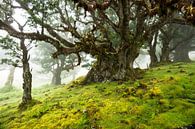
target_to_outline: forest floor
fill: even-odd
[[[33,96],[34,100],[30,106],[24,111],[18,110],[18,106],[21,101],[22,91],[13,91],[5,93],[0,93],[0,129],[173,129],[188,125],[195,123],[195,63],[176,63],[151,69],[147,71],[143,78],[134,82],[130,81],[119,84],[115,82],[95,83],[83,86],[79,84],[79,79],[67,85],[55,86],[57,87],[48,86],[38,89],[33,89]]]

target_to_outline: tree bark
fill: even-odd
[[[52,73],[53,75],[51,84],[54,85],[60,85],[61,83],[61,73],[62,71],[60,67],[58,67],[55,69],[54,70]]]
[[[160,58],[160,62],[169,62],[170,60],[169,56],[170,52],[169,43],[170,45],[170,40],[166,39],[168,40],[163,41],[163,45],[162,52],[160,53],[162,53]]]
[[[23,66],[23,91],[22,104],[26,104],[32,100],[31,92],[32,84],[32,75],[30,69],[29,61],[30,57],[28,54],[27,46],[26,48],[24,41],[26,40],[22,39],[21,39],[20,43],[23,54],[22,62]]]
[[[88,73],[84,82],[84,83],[95,82],[114,81],[123,81],[137,78],[137,74],[135,74],[133,67],[133,63],[136,58],[137,58],[138,54],[137,47],[128,45],[127,47],[125,44],[125,46],[121,48],[117,54],[104,54],[100,55],[97,57],[97,61]]]
[[[185,44],[183,45],[178,46],[175,50],[174,57],[174,62],[190,62],[191,61],[188,54],[189,54],[189,52],[190,46],[187,45],[186,47]]]
[[[151,67],[155,66],[158,62],[157,56],[156,55],[156,51],[154,49],[150,49],[149,52],[151,62],[150,63],[150,67]]]
[[[13,89],[13,84],[14,78],[15,68],[17,67],[11,66],[9,74],[6,82],[5,81],[5,86],[9,88],[9,89]]]
[[[156,32],[154,36],[154,43],[153,40],[153,36],[150,36],[149,41],[149,48],[150,48],[148,52],[149,52],[151,62],[150,63],[150,67],[151,67],[155,66],[158,62],[158,59],[156,55],[156,48],[157,42],[158,32]]]
[[[61,74],[65,67],[65,56],[62,56],[61,58],[60,56],[57,62],[57,67],[55,68],[54,69],[52,72],[53,75],[51,83],[53,85],[61,85]]]

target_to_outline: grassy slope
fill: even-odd
[[[33,96],[36,100],[40,100],[34,106],[30,107],[25,111],[21,112],[17,110],[17,106],[20,101],[21,95],[21,91],[16,91],[8,93],[0,93],[0,128],[11,129],[87,129],[91,129],[92,127],[102,129],[159,129],[168,129],[175,128],[190,124],[195,123],[195,63],[187,64],[178,63],[176,64],[164,66],[152,69],[146,73],[144,79],[133,82],[129,82],[119,85],[116,83],[100,83],[92,84],[82,87],[74,83],[67,85],[69,86],[53,87],[48,87],[40,89],[35,89],[33,92]]]

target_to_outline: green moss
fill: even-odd
[[[84,86],[85,85],[80,85],[80,79],[65,86],[60,86],[54,87],[50,86],[38,89],[33,89],[33,97],[37,100],[23,112],[19,111],[17,107],[21,101],[22,91],[12,91],[5,93],[0,93],[0,128],[9,129],[24,129],[28,128],[37,129],[59,129],[63,128],[68,129],[72,128],[75,129],[89,129],[93,128],[112,129],[158,129],[171,129],[195,123],[195,79],[194,81],[195,75],[195,63],[178,63],[176,64],[171,64],[151,69],[147,71],[143,79],[133,82],[131,81],[118,85],[118,82],[96,83]]]

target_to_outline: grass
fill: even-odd
[[[133,82],[129,81],[119,85],[117,82],[97,83],[84,86],[79,85],[79,81],[75,81],[72,83],[65,86],[51,87],[46,87],[39,89],[33,89],[33,98],[38,101],[35,106],[28,107],[28,109],[22,112],[17,109],[18,103],[21,101],[22,91],[13,91],[6,93],[0,93],[0,129],[63,129],[122,129],[172,129],[195,123],[195,63],[178,63],[159,67],[147,71],[143,79]]]

